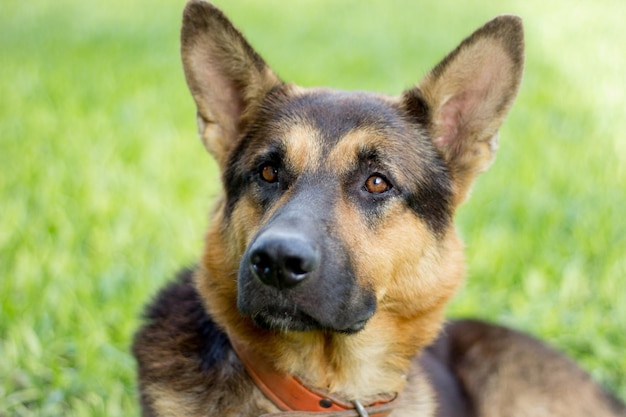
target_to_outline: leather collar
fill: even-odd
[[[363,405],[357,401],[348,402],[321,390],[306,386],[303,382],[294,376],[276,371],[267,361],[259,357],[250,349],[230,338],[231,344],[244,366],[247,372],[256,385],[271,402],[284,412],[266,414],[260,417],[273,416],[294,417],[298,416],[341,417],[387,417],[393,409],[398,396],[394,394],[385,399],[369,404]]]

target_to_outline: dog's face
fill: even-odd
[[[414,277],[419,274],[419,257],[425,246],[434,244],[446,233],[451,217],[452,185],[450,175],[440,155],[401,103],[371,94],[338,92],[329,90],[303,90],[289,86],[281,86],[270,93],[263,102],[254,124],[231,154],[224,174],[227,216],[240,237],[238,247],[242,249],[238,278],[238,305],[240,312],[251,317],[260,326],[288,330],[328,330],[342,332],[359,331],[374,313],[390,285],[408,285],[393,282],[400,274]],[[407,260],[405,254],[413,254],[415,259]]]
[[[439,328],[441,311],[461,281],[463,273],[462,249],[451,222],[456,207],[465,199],[474,177],[492,162],[497,131],[516,94],[522,71],[522,34],[519,19],[507,16],[494,19],[467,39],[416,86],[397,97],[322,89],[305,89],[281,82],[217,8],[194,0],[186,8],[182,33],[182,53],[186,77],[197,106],[201,138],[221,166],[224,191],[210,228],[198,286],[212,315],[230,332],[242,337],[244,332],[311,332],[353,334],[373,326],[402,334],[421,324],[419,317],[429,317],[430,327],[419,329],[421,344],[431,339]]]

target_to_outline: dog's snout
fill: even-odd
[[[267,285],[282,289],[292,288],[307,279],[314,270],[319,266],[320,260],[319,252],[310,241],[300,235],[284,233],[266,233],[258,238],[251,248],[249,255],[249,265],[252,272],[260,281]]]

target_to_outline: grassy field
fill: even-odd
[[[0,31],[0,416],[137,416],[134,362],[128,350],[143,304],[179,267],[193,263],[201,248],[208,208],[219,186],[214,164],[196,137],[195,110],[184,83],[178,55],[178,34],[182,0],[84,2],[73,0],[23,2],[3,1]],[[518,102],[502,131],[498,162],[479,180],[472,197],[459,213],[459,228],[468,246],[469,281],[450,306],[450,316],[477,316],[504,323],[538,335],[576,358],[601,382],[626,400],[626,165],[625,114],[626,33],[623,29],[626,1],[582,1],[421,2],[343,1],[254,2],[221,0],[220,4],[283,78],[305,85],[326,85],[346,89],[366,89],[395,94],[414,83],[464,36],[494,15],[509,11],[525,18],[527,38],[527,71]]]

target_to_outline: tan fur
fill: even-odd
[[[321,151],[318,145],[318,141],[310,139],[315,137],[316,133],[311,127],[304,124],[297,124],[291,128],[286,132],[284,141],[286,148],[286,153],[288,157],[287,163],[297,172],[301,172],[308,168],[316,169],[321,163]]]
[[[148,395],[156,400],[154,400],[153,406],[158,415],[169,416],[201,416],[205,407],[202,403],[202,397],[194,393],[184,393],[182,394],[178,391],[166,386],[162,387],[158,385],[153,385],[148,388]]]
[[[349,132],[338,140],[336,145],[331,151],[326,162],[327,167],[332,167],[340,175],[345,174],[347,170],[351,168],[359,150],[370,148],[377,148],[384,147],[386,142],[384,135],[376,131],[365,128],[356,130]]]

